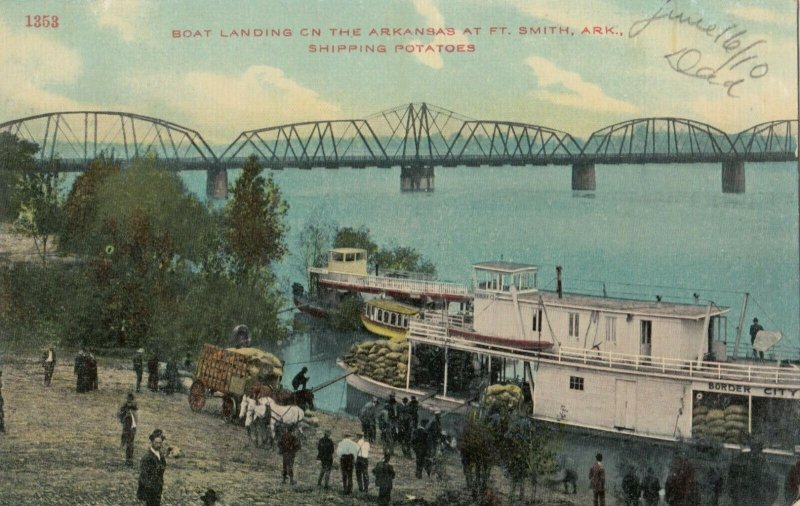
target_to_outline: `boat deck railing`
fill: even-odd
[[[310,268],[309,272],[320,275],[320,279],[341,285],[345,285],[354,289],[363,289],[367,291],[384,290],[406,293],[410,295],[441,295],[467,298],[471,293],[467,285],[458,283],[415,279],[406,279],[394,277],[331,272],[323,268]]]
[[[713,361],[703,361],[629,354],[581,348],[560,347],[558,351],[541,353],[542,357],[552,358],[560,362],[575,362],[607,368],[665,374],[687,378],[708,379],[739,382],[774,384],[800,384],[800,368],[790,364],[765,365],[743,364]]]
[[[604,369],[674,377],[678,379],[716,380],[743,383],[787,385],[800,385],[800,367],[790,363],[767,365],[695,360],[627,354],[591,349],[560,347],[554,351],[536,351],[521,349],[510,346],[499,346],[495,344],[486,344],[451,336],[449,330],[450,326],[442,319],[425,319],[411,318],[409,322],[408,338],[422,342],[452,346],[477,353],[488,353],[497,352],[506,356],[510,354],[521,360],[530,360],[534,358],[556,362],[580,364]]]

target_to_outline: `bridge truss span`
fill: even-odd
[[[61,170],[83,170],[88,163],[102,154],[123,161],[130,161],[139,157],[154,156],[179,169],[204,168],[216,164],[217,158],[207,143],[197,131],[165,120],[131,113],[110,111],[72,111],[42,114],[14,120],[0,124],[0,132],[7,132],[25,140],[36,143],[39,147],[38,162],[43,165],[57,158]]]
[[[694,162],[715,162],[724,161],[736,157],[736,150],[727,134],[715,127],[704,123],[688,119],[663,117],[634,119],[608,126],[593,133],[584,145],[582,152],[583,157],[595,163],[671,163]]]
[[[798,159],[798,120],[779,120],[761,123],[739,133],[733,143],[737,153],[743,160],[752,161],[793,161]]]
[[[540,126],[523,123],[497,121],[469,120],[464,122],[452,140],[444,163],[454,165],[478,165],[482,164],[497,165],[505,164],[516,165],[544,165],[552,163],[568,163],[581,154],[581,147],[570,134]]]

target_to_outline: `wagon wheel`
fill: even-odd
[[[237,402],[235,398],[227,394],[223,399],[222,406],[222,415],[224,420],[228,422],[233,422],[237,417],[238,413],[237,406]]]
[[[205,403],[205,399],[206,387],[201,381],[197,380],[192,383],[190,389],[188,398],[189,404],[191,409],[196,412],[201,410]]]

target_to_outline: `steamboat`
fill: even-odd
[[[538,268],[534,265],[503,261],[475,263],[471,285],[368,273],[364,250],[333,250],[327,268],[310,268],[311,293],[329,302],[348,294],[399,299],[420,309],[406,313],[407,332],[387,337],[407,343],[402,377],[378,378],[360,370],[348,377],[350,385],[373,394],[419,395],[436,390],[426,402],[432,407],[449,410],[474,399],[475,392],[489,384],[517,382],[530,398],[529,415],[535,419],[588,430],[663,441],[703,440],[743,449],[756,440],[771,452],[787,454],[800,449],[800,370],[795,348],[787,357],[772,348],[781,337],[779,332],[758,330],[751,358],[749,335],[743,336],[747,296],[733,337],[727,335],[727,321],[732,309],[695,298],[694,303],[668,302],[659,296],[648,301],[564,292],[559,267],[556,290],[548,291],[537,288]],[[387,302],[374,302],[366,307],[377,309]],[[768,352],[765,359],[755,352]],[[728,343],[734,341],[732,354]]]

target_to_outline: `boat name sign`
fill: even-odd
[[[800,399],[800,388],[770,387],[753,387],[745,385],[736,384],[721,382],[703,382],[694,385],[695,390],[732,393],[765,397],[777,397],[795,399]]]

